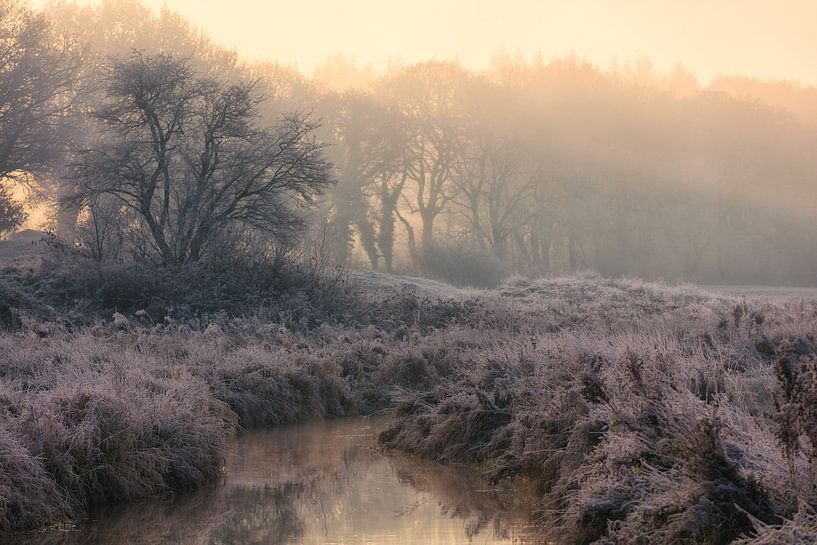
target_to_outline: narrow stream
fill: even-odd
[[[363,419],[344,419],[246,433],[237,439],[228,454],[225,475],[219,485],[171,500],[130,504],[98,513],[76,528],[28,536],[22,542],[26,545],[101,545],[168,544],[249,545],[262,544],[427,545],[536,543],[531,518],[532,499],[530,493],[490,487],[471,469],[435,464],[397,453],[384,453],[376,448],[376,435],[383,425]]]

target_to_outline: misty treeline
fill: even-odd
[[[16,0],[0,0],[0,176],[26,186],[31,194],[58,204],[52,228],[69,244],[98,261],[154,261],[176,265],[240,252],[273,256],[288,252],[310,252],[334,263],[364,265],[380,270],[427,274],[463,284],[490,285],[511,274],[548,275],[593,268],[606,275],[678,278],[707,282],[816,284],[817,262],[817,90],[791,83],[722,76],[703,86],[680,65],[668,74],[657,73],[647,60],[601,69],[573,56],[553,61],[499,54],[484,71],[474,73],[453,62],[396,63],[379,72],[334,55],[309,77],[276,63],[248,63],[215,44],[179,16],[166,9],[157,14],[134,0],[107,0],[91,7],[56,1],[37,13]],[[8,182],[0,198],[4,233],[23,222],[24,212],[12,201]]]

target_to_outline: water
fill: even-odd
[[[376,448],[376,434],[383,425],[358,418],[249,432],[236,440],[227,457],[225,474],[219,485],[171,500],[131,504],[99,513],[72,530],[33,535],[24,540],[25,545],[103,545],[173,544],[242,545],[259,544],[430,545],[535,543],[531,520],[532,496],[524,490],[491,487],[469,468],[443,466],[398,453],[384,453]]]

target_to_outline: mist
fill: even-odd
[[[70,93],[89,110],[99,98],[94,68],[135,51],[170,54],[187,59],[200,70],[233,81],[256,81],[263,123],[272,123],[284,112],[307,112],[317,127],[313,136],[323,145],[336,185],[320,197],[317,208],[309,213],[310,236],[323,236],[328,258],[338,264],[431,276],[466,285],[494,285],[511,274],[539,276],[594,270],[606,275],[695,281],[710,284],[816,285],[815,196],[813,146],[817,116],[817,90],[796,80],[717,75],[710,66],[706,82],[679,62],[662,69],[646,57],[600,64],[576,54],[546,59],[540,51],[531,54],[495,52],[477,70],[455,60],[361,62],[340,53],[328,53],[308,74],[274,60],[249,61],[210,38],[208,33],[166,7],[159,11],[138,2],[110,1],[99,4],[50,3],[42,8],[56,38],[71,44],[76,69]],[[64,172],[72,150],[41,168],[38,196],[55,203],[72,190]],[[56,215],[40,203],[33,217],[60,217],[48,227],[82,247],[83,211],[64,208]],[[82,123],[68,121],[72,137],[82,140]],[[132,248],[117,248],[115,259],[126,259]],[[632,28],[641,33],[648,9]]]
[[[422,543],[426,545],[545,543],[596,545],[804,545],[817,542],[817,69],[811,2],[485,2],[257,2],[0,0],[0,541],[39,545],[161,543]]]

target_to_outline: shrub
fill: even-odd
[[[312,327],[342,307],[343,286],[335,273],[323,275],[294,263],[273,263],[247,260],[202,262],[176,267],[129,263],[98,263],[60,251],[45,260],[39,271],[23,279],[39,299],[61,310],[78,312],[87,319],[108,318],[116,312],[126,315],[138,312],[153,324],[164,322],[166,317],[192,325],[196,318],[220,313],[230,317],[264,314],[278,318],[286,314],[294,321]]]

